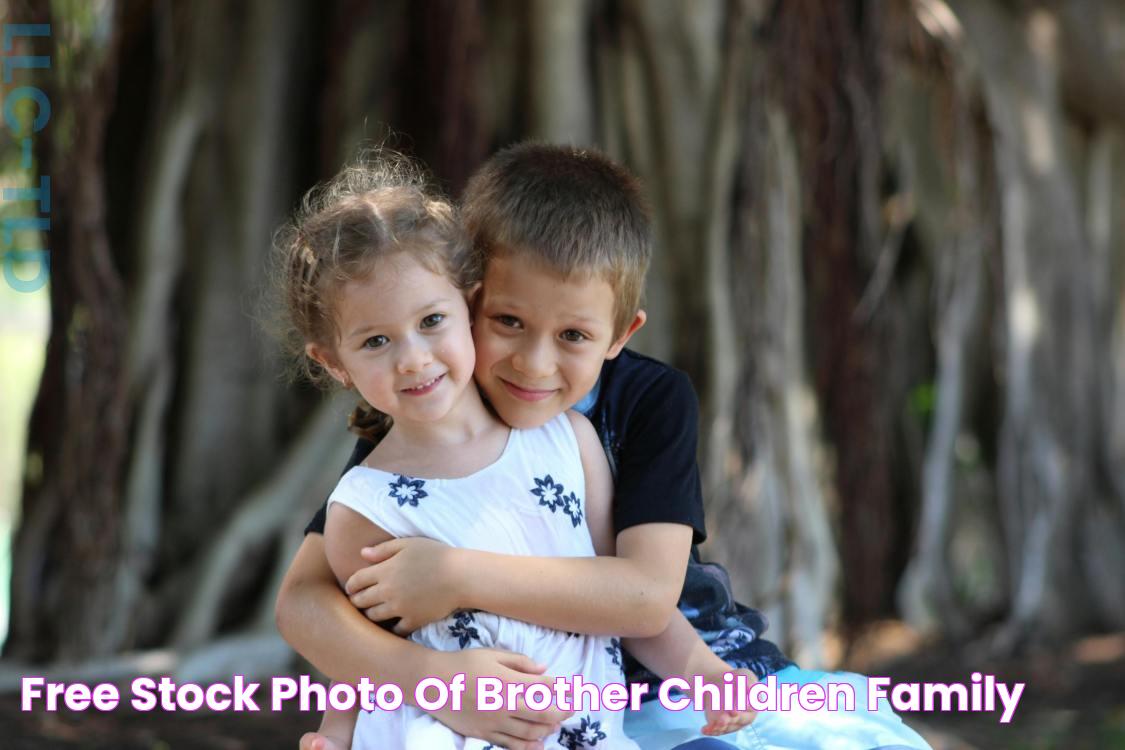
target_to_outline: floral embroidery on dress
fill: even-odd
[[[423,488],[426,480],[409,478],[403,475],[398,475],[397,479],[389,484],[391,497],[395,499],[400,508],[408,504],[412,507],[418,507],[420,499],[429,495]]]
[[[607,735],[601,730],[600,721],[593,721],[591,717],[588,715],[582,719],[580,727],[570,730],[564,727],[560,731],[558,742],[567,750],[582,750],[596,746],[600,740],[606,739]]]
[[[621,640],[615,637],[610,639],[610,646],[605,647],[605,651],[611,656],[613,664],[619,667],[622,667],[621,650]]]
[[[539,505],[546,507],[553,513],[561,510],[563,514],[570,518],[573,527],[577,527],[581,524],[583,516],[581,499],[573,492],[567,494],[563,485],[554,481],[548,473],[544,478],[534,478],[536,486],[530,490],[532,494],[539,499]]]
[[[555,482],[549,473],[543,479],[535,478],[536,487],[531,489],[531,493],[535,496],[539,498],[539,504],[548,508],[553,512],[563,503],[562,494],[565,490],[564,486]]]
[[[581,524],[583,515],[581,507],[581,500],[572,492],[562,500],[561,505],[562,511],[571,519],[573,527],[577,527]]]
[[[482,643],[479,633],[474,626],[475,620],[474,613],[469,611],[461,611],[454,615],[454,624],[448,627],[450,635],[457,637],[460,648],[464,649],[474,640]]]

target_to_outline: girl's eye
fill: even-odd
[[[432,328],[440,324],[446,317],[443,313],[434,313],[423,318],[421,325],[422,328]]]
[[[515,328],[521,327],[521,323],[518,318],[510,315],[496,315],[494,318],[498,323],[506,327]]]
[[[363,346],[364,349],[376,349],[382,347],[389,341],[387,337],[382,335],[376,335],[368,338],[364,341]]]
[[[568,329],[561,334],[561,337],[566,341],[574,343],[588,339],[586,335],[579,331],[574,329]]]

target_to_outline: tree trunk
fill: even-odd
[[[1095,300],[1091,295],[1095,267],[1080,207],[1077,177],[1070,160],[1059,86],[1059,30],[1056,16],[1039,9],[1014,18],[994,4],[960,5],[971,44],[980,58],[988,114],[996,136],[996,167],[1000,185],[1003,229],[1005,410],[1000,436],[999,478],[1012,584],[1009,626],[1003,639],[1011,644],[1027,638],[1052,639],[1090,625],[1091,581],[1081,573],[1083,518],[1106,502],[1094,468],[1097,382],[1094,367],[1098,353]]]
[[[41,172],[51,176],[51,238],[55,252],[51,289],[52,328],[42,385],[31,418],[27,452],[41,461],[42,478],[25,486],[21,521],[13,547],[12,613],[8,653],[27,659],[76,658],[108,653],[118,645],[106,636],[113,617],[114,579],[123,554],[119,489],[128,450],[128,427],[133,410],[125,385],[124,358],[127,342],[122,278],[105,229],[103,141],[116,86],[120,48],[119,11],[104,46],[91,45],[74,53],[86,66],[74,79],[45,86],[49,101],[67,102],[82,114],[82,126],[71,130],[71,144],[50,138],[61,129],[57,123],[36,142]],[[36,54],[51,54],[58,65],[56,51],[47,48]]]
[[[802,242],[805,255],[815,388],[824,413],[824,424],[834,452],[834,483],[840,506],[845,620],[851,627],[890,611],[898,558],[905,548],[899,531],[905,522],[895,490],[893,441],[894,405],[903,396],[897,384],[895,348],[884,304],[868,316],[859,316],[864,290],[873,276],[884,229],[879,220],[879,77],[876,63],[881,15],[879,4],[804,1],[779,5],[774,22],[773,66],[787,71],[786,83],[778,89],[797,135],[805,200]]]

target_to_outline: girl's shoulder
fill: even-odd
[[[390,493],[390,485],[385,479],[384,473],[359,464],[347,470],[338,480],[327,501],[328,506],[339,503],[358,510],[371,504],[377,504]]]
[[[477,480],[487,475],[504,463],[514,447],[518,437],[516,430],[503,426],[502,430],[483,438],[479,438],[464,449],[445,449],[434,452],[430,455],[416,452],[374,451],[360,464],[355,467],[360,473],[378,480],[394,481],[401,477],[429,482],[435,485],[451,485]]]
[[[572,434],[574,429],[575,418],[586,419],[581,414],[572,410],[561,413],[544,423],[536,427],[520,429],[514,428],[513,432],[517,433],[522,440],[530,441],[554,438],[561,435]]]
[[[550,456],[579,457],[580,436],[588,429],[593,434],[593,427],[584,416],[571,410],[556,416],[538,427],[512,431],[518,433],[519,447],[522,452],[536,456]]]

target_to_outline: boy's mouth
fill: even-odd
[[[410,388],[403,389],[402,392],[408,395],[423,395],[432,391],[438,386],[445,376],[443,373],[426,382]]]
[[[547,398],[555,393],[557,389],[526,389],[516,385],[500,377],[499,379],[509,393],[518,399],[530,402],[536,402]]]

